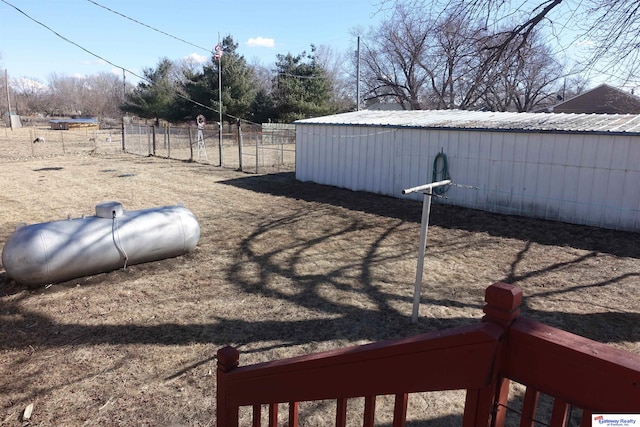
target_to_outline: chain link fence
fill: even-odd
[[[196,161],[240,170],[253,173],[268,173],[295,170],[295,128],[291,126],[244,126],[227,125],[223,126],[221,135],[218,126],[174,126],[170,125],[154,126],[143,124],[127,124],[125,128],[125,151],[134,154],[148,156],[155,156],[187,161]]]
[[[52,130],[45,121],[27,120],[21,128],[0,128],[0,159],[37,158],[78,154],[112,154],[125,152],[133,155],[154,156],[185,161],[192,161],[241,170],[250,173],[268,173],[295,171],[295,127],[291,125],[272,124],[258,125],[224,125],[221,132],[217,125],[206,125],[201,128],[197,126],[164,124],[157,126],[142,122],[129,122],[124,125],[117,123],[101,124],[100,128],[80,127],[68,130]]]
[[[0,160],[15,160],[33,158],[42,158],[68,155],[91,154],[112,154],[122,152],[122,136],[121,129],[81,127],[70,130],[53,130],[46,126],[32,125],[11,129],[7,127],[0,127]]]

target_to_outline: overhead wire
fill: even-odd
[[[30,20],[41,26],[66,42],[69,43],[90,55],[97,58],[114,67],[122,70],[139,79],[148,83],[152,83],[149,79],[134,72],[105,58],[102,56],[86,48],[61,34],[49,26],[38,20],[16,6],[6,0],[0,0],[2,2],[15,10]],[[130,19],[144,26],[159,32],[170,37],[172,37],[202,49],[206,49],[185,41],[147,25],[134,20],[124,15],[109,9],[95,2],[88,0],[98,6],[103,7],[128,19]],[[176,91],[175,94],[186,101],[203,108],[216,113],[221,113],[212,107],[211,107],[198,102]],[[222,113],[227,117],[237,120],[244,120],[245,122],[254,123],[246,119],[243,119],[227,113]]]
[[[42,22],[34,18],[19,8],[5,0],[0,0],[0,1],[4,3],[26,17],[30,20],[34,22],[43,27],[54,34],[58,37],[67,42],[77,47],[87,53],[115,67],[123,70],[143,80],[148,80],[143,77],[138,75],[130,70],[118,65],[99,55],[91,51],[77,43],[64,36]]]
[[[210,52],[211,50],[201,46],[195,44],[178,37],[156,28],[135,19],[120,12],[114,10],[95,1],[91,0],[87,0],[88,2],[93,4],[108,11],[140,25],[164,35],[184,43],[205,51]]]
[[[142,22],[138,20],[101,4],[93,0],[85,0],[90,3],[95,5],[108,11],[147,28],[174,39],[207,52],[211,52],[211,50],[201,46],[195,44],[161,30],[149,25]],[[296,78],[299,79],[321,79],[326,77],[318,76],[304,76],[296,75],[288,73],[279,73],[278,75]]]
[[[87,0],[88,2],[135,23],[152,30],[169,37],[207,52],[211,53],[211,50],[195,44],[147,24],[101,4],[93,0]],[[214,112],[219,113],[219,111],[202,104],[183,95],[176,91],[176,95],[181,98],[196,105],[207,109]],[[222,113],[230,118],[237,120],[244,120],[245,122],[254,123],[248,120],[240,118],[227,113]]]

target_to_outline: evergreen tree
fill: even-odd
[[[335,113],[337,108],[331,103],[332,87],[325,70],[317,63],[315,56],[315,49],[312,45],[312,52],[308,56],[305,51],[301,55],[294,56],[290,53],[286,55],[277,55],[276,68],[277,74],[274,80],[274,97],[278,121],[287,123],[304,118],[320,116]]]
[[[256,123],[266,123],[272,121],[276,118],[276,113],[274,101],[271,95],[264,89],[259,89],[250,108],[250,120]]]
[[[213,55],[209,64],[204,66],[202,72],[188,75],[182,89],[185,97],[205,106],[219,110],[219,71],[222,79],[222,111],[230,122],[235,122],[235,117],[245,118],[249,116],[251,106],[256,94],[254,73],[252,68],[248,66],[245,58],[237,53],[237,44],[230,35],[224,38],[221,44],[222,50],[222,56],[218,59]],[[184,119],[192,119],[199,114],[203,114],[213,121],[218,120],[218,112],[204,111],[202,107],[190,102],[183,100],[176,107],[176,113]]]
[[[124,104],[120,106],[120,110],[124,112],[133,114],[139,117],[149,119],[153,119],[157,122],[161,119],[170,119],[170,110],[175,101],[176,83],[172,80],[171,75],[173,64],[169,59],[163,58],[159,63],[156,69],[147,68],[143,72],[145,80],[139,83],[132,93],[126,95]]]

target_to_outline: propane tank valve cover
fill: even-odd
[[[122,216],[124,212],[121,202],[104,202],[99,204],[95,206],[96,212],[96,216],[102,218],[108,218],[110,219]]]

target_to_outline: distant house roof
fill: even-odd
[[[640,97],[636,96],[632,94],[606,84],[601,84],[595,88],[562,102],[548,108],[547,111],[555,113],[585,113],[608,114],[640,114]]]
[[[95,124],[99,123],[98,119],[94,118],[75,118],[73,119],[53,119],[48,122],[53,123],[82,123]]]
[[[373,111],[364,110],[360,111],[295,121],[296,125],[376,126],[458,130],[532,132],[611,133],[640,135],[640,115],[630,114],[568,114],[492,112],[457,110],[424,110],[402,111]]]

